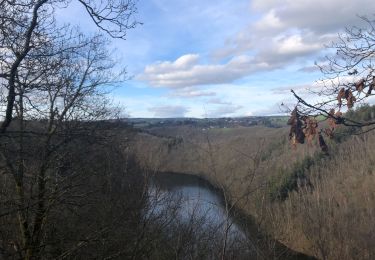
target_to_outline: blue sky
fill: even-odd
[[[138,0],[136,19],[144,24],[128,32],[127,41],[113,40],[112,44],[121,66],[126,66],[130,79],[112,93],[113,99],[124,107],[127,115],[134,117],[211,117],[261,115],[277,114],[281,112],[280,103],[292,104],[294,101],[290,93],[291,88],[308,95],[305,89],[313,84],[321,75],[314,66],[314,61],[320,61],[327,51],[324,45],[336,39],[338,33],[346,27],[362,23],[356,15],[368,15],[374,13],[372,0],[348,0],[344,2],[338,0],[178,0]],[[92,23],[76,3],[59,14],[61,20],[79,24],[86,30],[94,30]]]

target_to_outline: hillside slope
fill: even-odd
[[[134,146],[138,156],[145,166],[156,171],[166,171],[196,174],[204,177],[222,190],[229,201],[255,217],[262,229],[295,250],[316,256],[320,259],[373,259],[375,255],[375,223],[375,178],[374,173],[375,155],[372,151],[375,144],[375,132],[358,135],[353,135],[353,129],[342,130],[335,140],[327,140],[330,150],[330,156],[322,156],[317,144],[300,146],[295,150],[291,149],[288,139],[288,127],[276,129],[258,126],[249,128],[219,129],[212,129],[205,131],[188,127],[156,129],[155,135],[145,134],[139,135]],[[365,108],[351,115],[365,119],[372,113],[373,108]]]

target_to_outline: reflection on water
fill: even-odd
[[[151,180],[148,190],[148,206],[144,215],[149,222],[157,224],[165,233],[168,241],[176,242],[177,248],[181,248],[181,243],[185,246],[188,259],[195,259],[200,257],[191,257],[191,251],[196,256],[200,255],[200,250],[208,254],[205,259],[217,259],[224,255],[231,259],[270,259],[267,254],[270,253],[272,257],[277,255],[280,259],[315,259],[289,249],[282,244],[275,240],[264,238],[250,218],[245,218],[239,211],[228,214],[226,208],[223,204],[221,193],[213,188],[208,182],[196,176],[173,173],[157,173]],[[224,249],[228,249],[224,254]]]
[[[237,240],[242,240],[246,239],[246,235],[234,221],[225,208],[219,195],[207,182],[195,176],[169,173],[159,173],[152,178],[152,182],[149,188],[149,198],[151,206],[149,214],[159,214],[167,212],[168,216],[172,216],[174,221],[181,223],[193,223],[197,224],[202,228],[211,233],[218,233],[223,234],[227,231],[228,237]]]

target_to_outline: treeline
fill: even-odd
[[[263,126],[274,128],[282,127],[287,118],[283,116],[265,116],[263,117],[240,117],[206,118],[202,119],[194,118],[152,118],[148,119],[144,118],[135,118],[123,119],[135,128],[146,129],[161,127],[171,127],[188,126],[192,127],[208,129],[213,128],[227,128],[240,127]]]

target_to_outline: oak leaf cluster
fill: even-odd
[[[304,144],[306,139],[308,144],[312,145],[314,139],[318,136],[318,143],[323,153],[328,154],[328,147],[323,137],[322,132],[324,132],[327,136],[332,138],[335,130],[340,122],[333,118],[340,118],[342,114],[340,111],[336,112],[332,109],[330,113],[335,117],[328,119],[328,125],[330,126],[323,131],[318,129],[318,120],[314,117],[302,116],[298,110],[296,106],[292,112],[287,124],[291,126],[289,136],[293,148],[296,148],[297,144]]]

